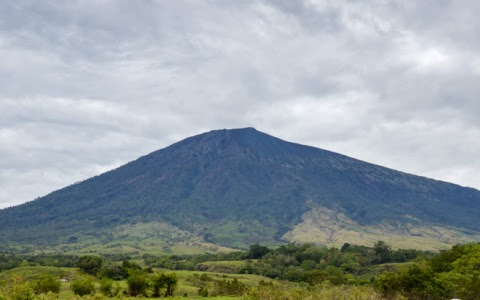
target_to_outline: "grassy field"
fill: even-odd
[[[197,298],[198,291],[200,286],[205,286],[210,290],[213,286],[213,280],[231,280],[236,279],[249,287],[256,287],[260,281],[271,282],[271,279],[261,276],[245,274],[226,274],[209,272],[193,271],[175,271],[178,279],[178,285],[174,296],[184,299]],[[74,295],[70,289],[70,284],[76,277],[80,275],[77,269],[73,268],[37,267],[28,266],[17,268],[0,273],[0,282],[3,282],[3,285],[9,284],[16,278],[22,282],[33,281],[37,279],[43,274],[49,274],[57,278],[66,280],[66,282],[62,282],[61,288],[58,297],[61,299],[74,299]],[[127,289],[126,281],[118,281],[123,290]],[[238,297],[223,297],[211,297],[215,299],[238,299]],[[174,271],[163,269],[155,269],[155,271],[159,271],[167,273],[171,273]],[[101,296],[98,291],[94,299],[99,299]],[[122,296],[123,299],[129,299],[131,298]],[[97,288],[100,285],[96,282]],[[87,296],[85,299],[89,299]]]
[[[178,285],[174,296],[168,299],[205,299],[228,300],[244,299],[259,300],[290,299],[288,300],[319,299],[358,300],[367,299],[371,300],[380,299],[371,288],[367,287],[345,286],[335,286],[325,285],[311,288],[305,285],[274,280],[261,276],[245,274],[227,274],[211,272],[191,271],[175,271],[178,279]],[[62,283],[61,288],[58,294],[38,295],[36,299],[89,299],[93,300],[106,299],[113,299],[102,296],[98,291],[99,283],[96,282],[97,291],[95,295],[80,297],[74,295],[70,288],[70,282],[80,275],[78,270],[74,268],[36,267],[21,267],[0,273],[0,296],[7,285],[11,284],[12,280],[20,280],[24,282],[36,280],[42,274],[49,274],[58,278],[62,278],[67,281]],[[225,280],[229,281],[235,279],[244,284],[249,288],[249,292],[240,297],[227,296],[205,297],[198,297],[198,291],[200,286],[204,286],[211,290],[214,280]],[[116,299],[139,299],[137,298],[120,295]],[[126,281],[119,282],[123,290],[127,289]],[[261,281],[274,284],[261,287],[259,285]],[[172,270],[158,269],[154,271],[159,271],[172,274]],[[10,300],[7,296],[6,300]]]

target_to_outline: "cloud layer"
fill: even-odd
[[[188,136],[213,129],[251,126],[282,138],[331,150],[400,170],[473,187],[480,188],[480,101],[480,38],[478,34],[480,3],[473,1],[222,1],[126,1],[3,1],[0,20],[0,208],[18,204],[112,168]]]

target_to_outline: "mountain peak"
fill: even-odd
[[[215,130],[187,138],[170,146],[142,157],[119,168],[52,193],[39,199],[14,208],[0,210],[0,244],[9,241],[25,242],[42,240],[46,243],[58,243],[72,236],[82,236],[89,231],[94,237],[100,227],[108,234],[127,224],[146,223],[165,224],[201,237],[207,241],[233,247],[243,247],[252,243],[279,243],[284,240],[306,242],[333,243],[370,241],[378,236],[378,232],[388,230],[391,244],[404,241],[406,236],[422,245],[437,238],[444,243],[454,243],[468,232],[480,233],[480,191],[395,171],[324,150],[285,141],[249,127],[245,128]],[[358,236],[359,241],[346,240],[340,236],[341,231],[348,236]],[[419,238],[417,228],[424,228]]]

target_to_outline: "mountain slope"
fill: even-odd
[[[297,239],[299,232],[318,231],[321,226],[314,220],[322,220],[324,227],[321,232],[338,230],[348,227],[362,233],[358,238],[369,236],[368,228],[402,237],[425,238],[450,243],[464,239],[476,239],[479,231],[480,194],[477,190],[396,171],[316,148],[287,142],[250,128],[227,130],[218,130],[194,136],[140,158],[119,168],[57,191],[39,199],[16,207],[0,210],[0,243],[41,244],[78,243],[87,235],[110,241],[120,239],[112,237],[111,232],[127,224],[165,224],[209,242],[232,247],[242,247],[255,242],[274,244],[286,239],[294,241],[314,241],[326,243],[341,243],[343,238],[330,234],[327,239],[320,234],[303,234],[303,239]],[[341,221],[318,217],[318,210],[344,216]],[[419,228],[434,228],[441,228],[439,235],[415,232]]]

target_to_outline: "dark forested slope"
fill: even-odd
[[[11,208],[0,210],[0,242],[5,243],[60,243],[86,232],[111,228],[125,224],[162,222],[192,233],[214,243],[236,246],[253,242],[275,242],[304,220],[305,213],[317,208],[340,213],[350,226],[365,226],[374,228],[383,225],[412,224],[416,226],[433,225],[468,232],[480,232],[480,192],[474,189],[403,173],[316,148],[287,142],[250,128],[227,130],[217,130],[191,137],[138,159],[119,168],[57,191],[36,200]]]

